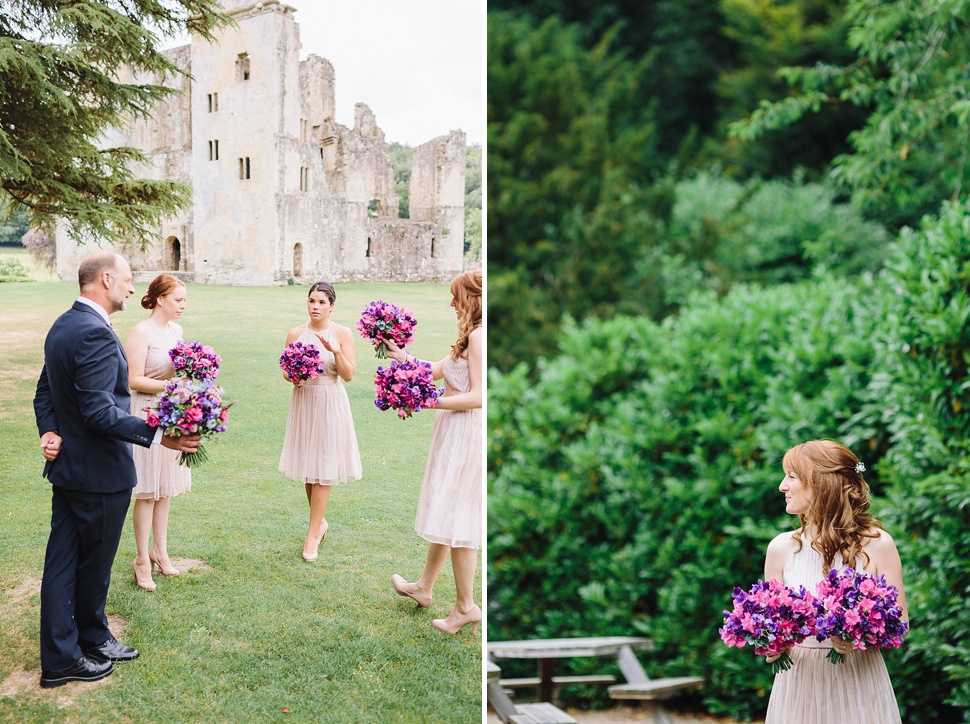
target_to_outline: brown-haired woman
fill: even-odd
[[[283,377],[294,384],[292,393],[279,469],[287,477],[304,483],[309,506],[309,523],[304,542],[303,559],[309,563],[317,560],[319,546],[326,536],[329,526],[325,516],[333,486],[358,480],[363,476],[353,417],[347,393],[340,381],[350,382],[355,374],[356,362],[353,336],[350,329],[333,321],[330,316],[336,301],[336,292],[329,282],[317,282],[309,288],[307,303],[309,321],[289,330],[284,345],[296,342],[317,347],[325,370],[316,378],[304,381],[290,379],[284,370]]]
[[[156,586],[152,578],[153,569],[158,568],[163,575],[179,575],[180,571],[170,561],[167,548],[167,539],[170,499],[191,489],[191,476],[188,468],[178,463],[179,452],[157,445],[147,448],[132,446],[138,482],[133,490],[134,504],[132,515],[137,551],[133,564],[137,586],[146,590],[155,590]],[[150,316],[133,327],[126,340],[125,351],[128,359],[129,385],[132,391],[130,409],[132,414],[146,418],[145,408],[153,405],[175,372],[168,353],[182,338],[182,328],[177,322],[186,307],[186,287],[182,281],[168,274],[161,274],[153,280],[141,302],[143,308],[151,310]]]
[[[818,583],[833,569],[851,567],[875,575],[884,575],[888,583],[898,589],[903,619],[908,619],[900,559],[894,541],[870,513],[869,487],[862,475],[865,468],[851,451],[832,440],[813,440],[794,447],[785,454],[783,466],[785,476],[778,487],[785,495],[787,513],[799,516],[801,528],[777,536],[768,546],[765,567],[765,581],[773,578],[793,587],[803,586],[814,595]],[[879,648],[853,651],[850,643],[834,637],[822,643],[810,638],[790,651],[794,667],[775,676],[765,724],[850,724],[889,724],[901,721],[891,683]],[[831,648],[846,655],[844,664],[833,665],[825,657]]]
[[[475,630],[483,615],[473,598],[474,579],[482,536],[482,412],[483,386],[482,270],[474,270],[458,276],[451,283],[452,306],[457,311],[459,336],[449,355],[431,365],[434,378],[445,380],[445,391],[438,401],[430,449],[420,495],[415,525],[416,533],[429,542],[424,569],[417,582],[410,583],[397,574],[392,576],[392,586],[399,595],[410,597],[422,608],[432,604],[433,587],[450,552],[457,593],[456,605],[446,619],[433,619],[433,626],[454,635],[469,623]],[[388,342],[388,356],[401,362],[413,356]]]

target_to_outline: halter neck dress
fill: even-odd
[[[178,463],[179,452],[156,444],[147,448],[134,444],[132,452],[138,482],[131,495],[138,499],[156,499],[172,497],[191,490],[191,470],[186,466]],[[164,329],[151,324],[152,336],[145,362],[145,376],[157,380],[168,380],[174,377],[175,372],[168,353],[182,338],[182,328],[177,324],[171,321]],[[145,408],[155,406],[160,395],[131,390],[130,413],[145,419],[147,415]]]
[[[482,447],[483,443],[482,408],[466,410],[436,410],[430,449],[420,495],[415,525],[416,534],[428,541],[453,547],[481,548],[482,536]],[[444,363],[445,397],[471,390],[468,360],[461,358],[455,360],[448,356]]]
[[[286,477],[305,483],[332,485],[358,480],[362,477],[361,462],[353,419],[347,392],[338,376],[333,353],[325,349],[306,324],[297,341],[317,347],[325,369],[318,377],[304,381],[302,385],[293,387],[279,469]],[[339,349],[332,322],[321,334],[333,348]]]
[[[864,651],[851,651],[843,664],[833,664],[825,658],[832,646],[831,641],[818,642],[813,636],[791,650],[793,665],[790,670],[775,675],[766,718],[766,724],[902,724],[891,682],[880,650],[871,648]],[[790,557],[784,569],[784,583],[791,587],[803,586],[815,595],[817,583],[825,578],[822,555],[812,548],[809,541],[803,540],[801,549]],[[841,556],[837,554],[832,567],[839,570],[844,568]]]

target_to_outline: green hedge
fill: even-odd
[[[878,278],[825,279],[765,289],[738,287],[721,300],[700,298],[665,323],[627,318],[565,326],[558,357],[543,362],[534,381],[523,367],[489,377],[489,634],[492,639],[646,633],[658,646],[645,662],[651,675],[704,675],[709,683],[701,695],[708,709],[746,719],[764,710],[772,679],[761,659],[721,645],[716,631],[733,585],[747,585],[762,575],[766,541],[791,524],[778,489],[782,453],[793,444],[814,437],[835,437],[854,449],[869,467],[875,510],[901,545],[914,630],[905,648],[886,654],[902,709],[927,721],[951,721],[970,706],[967,597],[970,592],[970,534],[966,529],[970,457],[967,425],[970,300],[970,213],[952,205],[919,232],[903,234]]]

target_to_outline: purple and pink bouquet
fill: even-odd
[[[214,380],[218,374],[221,358],[212,347],[202,344],[198,341],[188,342],[180,341],[168,352],[175,371],[175,377],[197,380]]]
[[[376,357],[384,360],[387,356],[386,340],[394,342],[399,348],[403,348],[413,340],[413,331],[418,322],[412,315],[410,308],[402,308],[390,303],[378,300],[368,304],[356,326],[363,337],[372,343],[377,343]]]
[[[288,375],[291,380],[303,381],[316,378],[325,369],[320,357],[319,349],[313,345],[306,345],[297,341],[286,346],[280,358],[280,367]]]
[[[834,569],[817,585],[817,596],[814,603],[817,620],[817,640],[823,641],[830,637],[838,637],[851,642],[854,650],[864,650],[868,648],[898,648],[902,644],[904,635],[908,629],[908,622],[901,619],[902,612],[897,603],[899,589],[888,584],[882,575],[876,577],[847,567],[842,573]],[[843,663],[846,657],[832,649],[826,657],[833,663]]]
[[[375,378],[375,405],[381,410],[396,409],[399,418],[406,419],[419,410],[437,407],[438,398],[443,392],[434,385],[432,370],[429,363],[412,360],[401,363],[393,360],[388,368],[378,366]]]
[[[740,648],[749,644],[755,646],[755,653],[759,655],[780,656],[772,664],[772,672],[776,674],[791,668],[793,662],[786,649],[799,643],[815,633],[815,620],[814,597],[803,587],[793,590],[775,579],[766,582],[759,580],[748,592],[736,586],[733,591],[733,611],[724,611],[725,625],[719,629],[722,640],[728,645]]]
[[[186,435],[200,434],[205,438],[225,431],[228,418],[228,409],[232,403],[226,404],[222,402],[223,389],[214,385],[210,380],[177,379],[169,382],[153,408],[147,408],[147,422],[152,428],[162,427],[164,434],[175,437]],[[179,462],[191,468],[206,462],[208,455],[201,444],[194,453],[180,453]]]

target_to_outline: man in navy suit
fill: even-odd
[[[56,687],[71,681],[94,681],[112,674],[113,662],[137,659],[139,652],[117,641],[108,630],[105,607],[111,572],[136,477],[130,444],[146,446],[157,444],[189,453],[197,449],[201,436],[169,437],[129,412],[128,366],[123,347],[111,327],[108,315],[125,309],[127,298],[133,293],[131,268],[119,254],[98,251],[84,259],[79,269],[80,295],[70,310],[58,317],[45,340],[45,361],[33,402],[45,464],[44,475],[52,485],[52,518],[41,589],[41,687]]]

